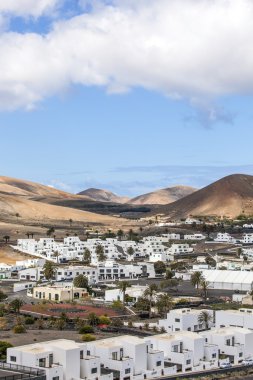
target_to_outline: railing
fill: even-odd
[[[29,367],[15,364],[11,364],[0,361],[0,370],[6,371],[6,373],[11,372],[15,374],[8,374],[5,376],[1,376],[1,380],[3,379],[6,380],[23,380],[27,379],[40,380],[46,380],[46,375],[44,370]]]

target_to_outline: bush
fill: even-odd
[[[25,327],[22,325],[16,325],[17,326],[14,326],[13,331],[16,335],[17,334],[25,333],[26,331]]]
[[[105,316],[100,316],[99,319],[99,324],[110,325],[111,323],[111,321],[109,317]]]
[[[8,348],[13,347],[13,345],[5,341],[0,341],[0,359],[5,359],[7,351]]]
[[[33,325],[35,321],[33,317],[29,316],[25,318],[25,324],[28,325]]]
[[[96,339],[96,337],[94,335],[90,334],[84,334],[82,337],[82,341],[87,342],[95,341]]]
[[[88,325],[86,325],[82,326],[79,330],[79,334],[87,334],[94,333],[94,330],[92,326]]]

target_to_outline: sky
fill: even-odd
[[[253,0],[91,0],[0,0],[0,175],[26,179],[75,193],[90,187],[105,188],[121,195],[133,196],[178,184],[202,187],[226,175],[237,173],[253,174],[252,142],[253,138],[253,49]]]

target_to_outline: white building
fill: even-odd
[[[154,264],[145,262],[121,264],[116,262],[112,260],[108,260],[98,264],[97,268],[98,272],[98,277],[99,281],[107,280],[128,279],[135,279],[143,277],[155,278]]]
[[[207,282],[210,289],[215,289],[234,290],[245,291],[245,292],[253,290],[253,272],[232,270],[202,270],[202,274]]]
[[[144,293],[147,288],[147,286],[134,285],[132,286],[127,288],[125,292],[125,296],[128,296],[132,298],[132,302],[134,302],[138,301],[139,298],[143,296]],[[120,289],[116,288],[117,289],[109,289],[105,291],[105,301],[107,302],[111,302],[120,300],[122,303],[123,299],[123,293]]]
[[[165,361],[177,366],[177,370],[182,372],[195,371],[201,371],[199,370],[214,368],[218,366],[218,346],[208,344],[203,337],[194,332],[184,331],[179,331],[179,332],[160,334],[145,338],[151,341],[151,348],[160,350],[164,352]]]
[[[226,328],[211,329],[213,330],[201,332],[200,335],[204,337],[206,341],[210,344],[214,344],[218,346],[220,354],[227,355],[229,358],[231,363],[237,364],[241,363],[244,359],[252,356],[253,352],[253,332],[247,329],[239,327],[224,327]]]
[[[213,240],[216,242],[233,243],[233,244],[236,243],[236,239],[233,238],[230,234],[226,233],[218,233],[216,238]]]
[[[192,331],[197,332],[206,329],[205,323],[199,321],[199,318],[202,312],[203,311],[207,312],[210,316],[210,320],[208,323],[208,328],[212,327],[214,326],[213,319],[213,311],[209,310],[202,310],[183,308],[185,309],[175,309],[170,311],[167,315],[166,319],[159,320],[159,326],[160,328],[164,327],[167,332],[182,331]]]
[[[247,244],[252,244],[253,242],[253,235],[252,233],[250,234],[244,234],[243,236],[242,243]]]
[[[238,310],[217,310],[215,314],[215,324],[216,328],[227,327],[239,327],[246,328],[252,330],[253,330],[253,309],[242,308]]]
[[[205,235],[204,235],[200,233],[196,233],[194,234],[188,234],[184,235],[184,240],[204,240],[206,238]]]
[[[28,345],[10,348],[7,351],[7,363],[12,364],[25,366],[42,369],[46,371],[47,380],[61,380],[84,379],[88,379],[95,380],[99,378],[103,380],[113,380],[113,376],[112,372],[106,375],[101,374],[101,362],[99,357],[93,356],[88,352],[86,343],[76,343],[70,340],[60,339],[41,343],[37,343]]]

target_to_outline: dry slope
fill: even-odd
[[[171,203],[188,195],[196,191],[196,189],[192,187],[186,186],[174,186],[174,187],[162,189],[152,192],[145,194],[139,196],[129,200],[128,202],[129,204],[142,205],[147,205],[158,204],[163,205]]]
[[[189,215],[198,215],[205,216],[209,215],[226,216],[233,218],[243,213],[246,215],[253,215],[253,176],[240,174],[235,174],[223,178],[202,189],[195,192],[188,196],[169,205],[159,207],[155,212],[163,213],[173,218],[178,218],[185,217]]]

